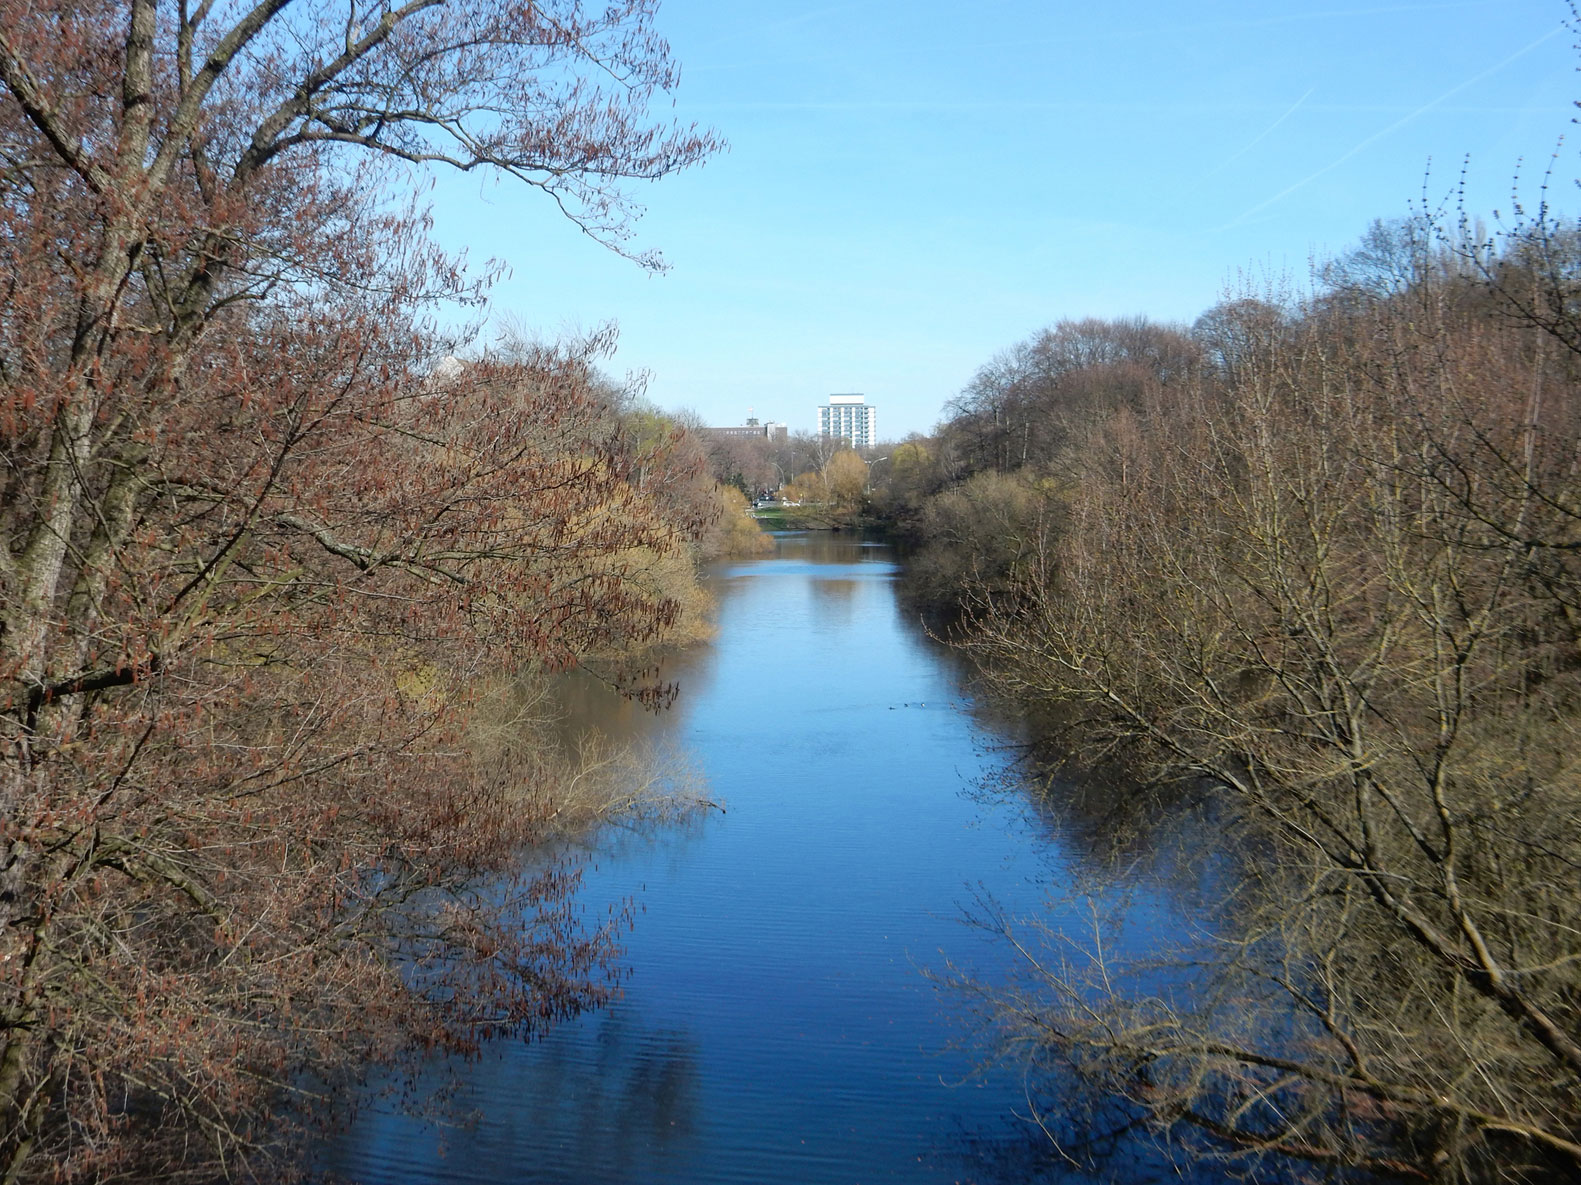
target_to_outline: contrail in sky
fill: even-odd
[[[1406,3],[1300,12],[1284,12],[1248,19],[1207,19],[1174,24],[1142,23],[1123,29],[1085,35],[1023,38],[1012,41],[960,42],[958,48],[973,50],[1013,47],[1048,46],[1072,47],[1083,44],[1151,39],[1174,39],[1184,33],[1209,32],[1216,30],[1265,28],[1298,23],[1406,13],[1439,13],[1460,10],[1500,7],[1500,0],[1451,0],[1443,3]]]
[[[1269,136],[1303,105],[1317,89],[1314,85],[1260,134],[1219,163],[1204,176],[1212,176],[1246,153]]]
[[[874,7],[871,3],[854,4],[846,2],[826,6],[773,20],[766,23],[738,29],[724,33],[706,44],[709,50],[733,43],[745,41],[757,41],[818,20],[834,14]]]
[[[1566,29],[1560,25],[1529,44],[1362,141],[1335,160],[1246,211],[1218,229],[1226,230],[1239,225],[1248,219],[1275,204],[1341,165],[1378,141],[1388,136],[1440,104],[1502,69]]]

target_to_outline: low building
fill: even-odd
[[[770,422],[763,423],[754,418],[749,418],[745,425],[710,427],[706,429],[709,434],[724,438],[752,438],[765,439],[775,445],[784,443],[788,436],[788,426],[782,423]]]

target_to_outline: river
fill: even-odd
[[[631,898],[638,914],[625,948],[629,974],[621,999],[530,1044],[502,1043],[462,1069],[456,1103],[475,1117],[465,1128],[424,1122],[388,1102],[370,1105],[330,1151],[330,1168],[369,1185],[424,1182],[697,1183],[984,1182],[1035,1177],[1023,1087],[1012,1067],[977,1073],[983,1051],[969,1039],[957,998],[922,974],[951,962],[994,980],[1009,959],[1005,948],[961,919],[985,895],[1015,912],[1034,911],[1073,874],[1084,853],[1017,793],[985,793],[1005,768],[1001,734],[964,697],[957,670],[896,599],[897,562],[888,548],[844,534],[781,535],[776,556],[722,566],[717,576],[719,634],[672,670],[682,689],[675,709],[656,717],[614,700],[578,708],[620,736],[645,732],[694,761],[725,812],[650,833],[610,829],[596,840],[581,895],[588,909]],[[1137,939],[1171,924],[1172,903],[1162,889],[1136,895]]]

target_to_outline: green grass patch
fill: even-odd
[[[770,507],[753,511],[753,515],[764,530],[781,530],[794,529],[801,525],[800,520],[794,519],[796,512],[794,508]]]

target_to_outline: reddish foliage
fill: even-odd
[[[416,1047],[466,1049],[600,999],[611,928],[582,929],[570,904],[574,873],[524,863],[542,820],[519,770],[508,778],[471,760],[463,731],[470,687],[528,661],[558,667],[659,636],[677,607],[634,576],[629,555],[681,547],[700,527],[639,488],[633,455],[591,369],[601,343],[520,356],[508,364],[439,364],[449,347],[423,321],[433,301],[474,297],[475,285],[426,241],[422,214],[393,199],[410,161],[493,168],[552,194],[584,230],[622,249],[630,209],[617,184],[697,163],[716,146],[708,135],[649,125],[645,101],[674,77],[647,0],[626,0],[587,14],[577,1],[353,8],[325,0],[206,5],[0,0],[0,450],[0,1027],[0,1172],[66,1178],[271,1173],[281,1091]]]

